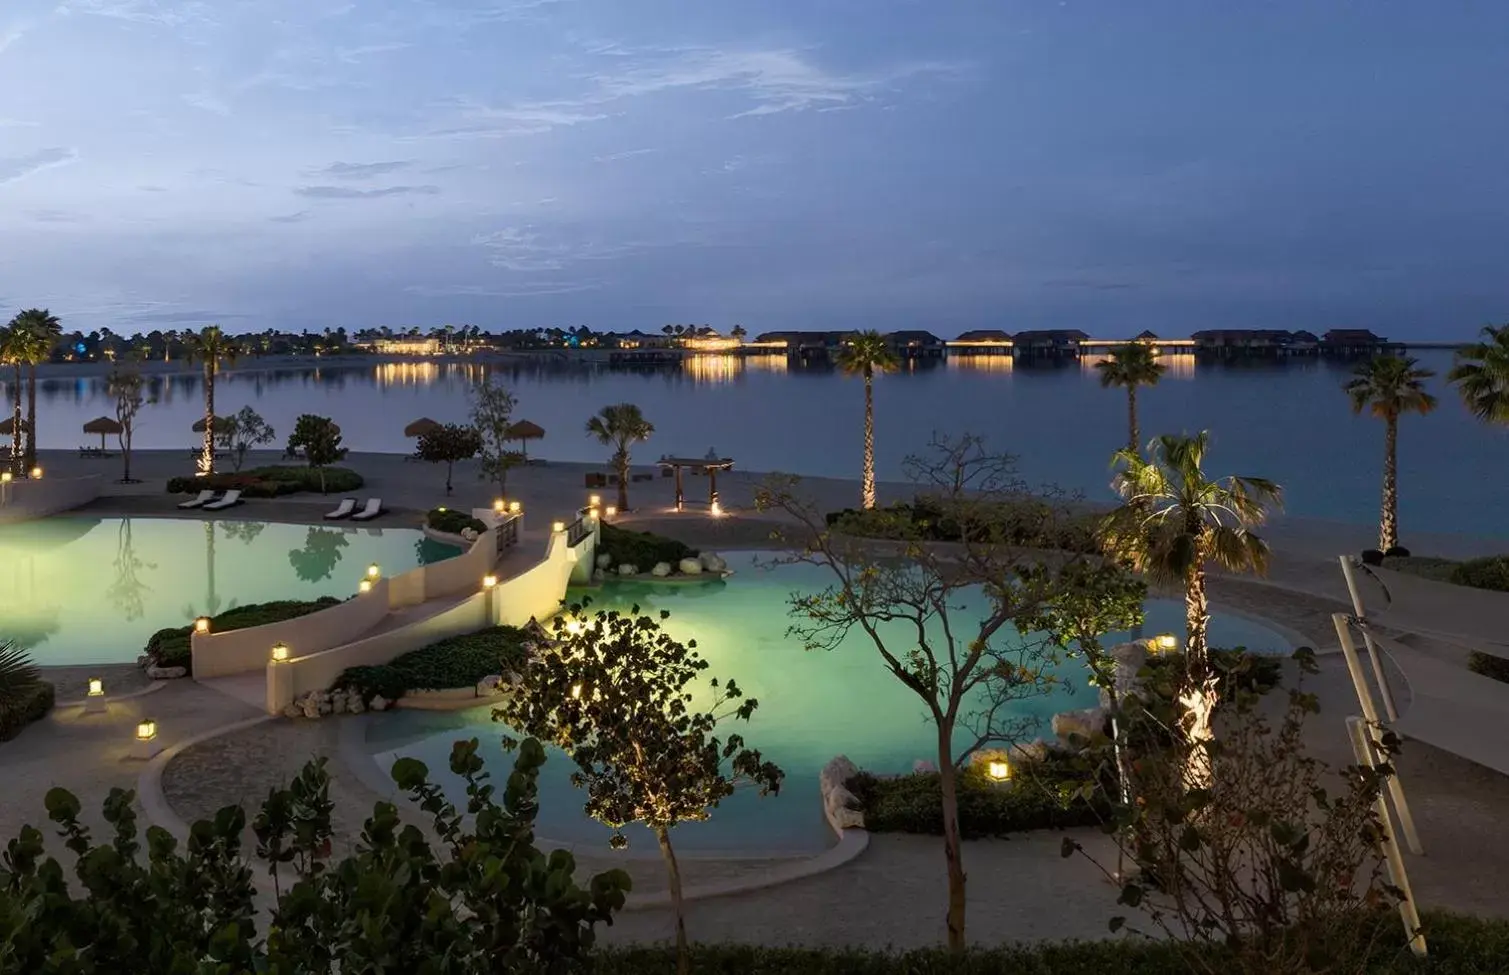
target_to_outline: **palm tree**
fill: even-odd
[[[876,371],[887,372],[897,369],[899,363],[892,349],[881,334],[872,329],[852,336],[844,345],[837,358],[837,365],[848,375],[863,375],[865,387],[865,422],[862,491],[862,506],[868,510],[876,506],[874,447],[873,379]]]
[[[1424,381],[1436,375],[1433,371],[1421,368],[1415,357],[1379,356],[1358,365],[1353,378],[1342,386],[1350,399],[1353,411],[1359,414],[1365,409],[1385,421],[1385,452],[1378,550],[1386,553],[1398,545],[1397,502],[1397,451],[1398,421],[1402,414],[1412,412],[1425,415],[1437,406],[1437,399],[1424,389]]]
[[[1192,752],[1187,778],[1196,787],[1209,781],[1209,760],[1201,745],[1212,738],[1211,717],[1217,698],[1215,676],[1210,666],[1207,638],[1209,616],[1206,586],[1206,567],[1211,563],[1231,571],[1266,572],[1269,549],[1253,531],[1282,500],[1281,486],[1265,478],[1236,476],[1210,480],[1202,470],[1210,435],[1203,431],[1195,436],[1162,436],[1149,443],[1147,460],[1133,449],[1119,451],[1114,460],[1121,467],[1112,484],[1125,503],[1102,521],[1101,537],[1108,554],[1124,559],[1156,585],[1183,586],[1186,612],[1185,681],[1179,699],[1186,712],[1183,721]]]
[[[13,408],[11,427],[10,469],[14,474],[22,471],[22,433],[24,425],[22,410],[22,365],[25,359],[27,336],[13,325],[5,328],[0,328],[0,362],[14,367],[14,375],[11,387]]]
[[[1153,386],[1158,383],[1164,371],[1163,365],[1158,362],[1152,347],[1146,343],[1134,341],[1114,348],[1107,359],[1095,363],[1100,375],[1100,382],[1103,388],[1121,387],[1126,388],[1128,399],[1129,435],[1129,449],[1136,453],[1141,445],[1137,409],[1137,391],[1139,386]]]
[[[629,511],[627,485],[629,478],[630,458],[629,447],[632,443],[646,441],[654,432],[654,426],[644,418],[639,407],[635,404],[624,403],[604,407],[586,423],[586,433],[605,445],[614,446],[615,451],[612,457],[618,476],[618,507],[620,511]]]
[[[29,470],[36,465],[36,428],[37,365],[50,360],[57,341],[62,337],[61,321],[46,309],[31,308],[18,313],[10,326],[25,333],[30,339],[24,343],[25,360],[28,365],[27,402],[27,423],[26,440],[22,467]]]
[[[197,474],[201,476],[214,474],[215,438],[218,429],[214,409],[215,382],[221,362],[234,363],[239,353],[236,343],[217,325],[207,325],[198,332],[186,332],[185,340],[189,362],[201,362],[204,371],[205,425],[202,455],[198,463]]]
[[[1447,375],[1448,381],[1456,385],[1466,407],[1479,419],[1492,423],[1509,425],[1509,325],[1497,327],[1487,327],[1482,330],[1482,341],[1458,351],[1453,367]]]
[[[32,661],[26,647],[10,640],[0,641],[0,716],[7,717],[17,713],[30,704],[42,682],[41,672]]]

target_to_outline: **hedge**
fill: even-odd
[[[19,734],[27,725],[44,717],[52,708],[55,702],[55,689],[53,684],[42,680],[36,687],[15,709],[0,708],[0,741],[9,740]]]
[[[211,632],[224,632],[276,623],[310,614],[342,602],[334,597],[323,597],[312,601],[276,601],[236,607],[211,618]],[[157,631],[149,638],[144,651],[158,667],[186,667],[192,674],[191,637],[193,629],[191,625],[167,628]]]
[[[306,466],[277,465],[236,472],[219,473],[206,476],[175,477],[167,480],[168,493],[196,493],[202,490],[223,491],[237,489],[247,498],[271,498],[321,490],[320,471]],[[348,468],[328,467],[323,470],[325,482],[325,493],[349,493],[359,490],[364,484],[363,477]]]
[[[935,499],[918,494],[910,504],[904,502],[872,509],[846,509],[826,514],[825,519],[829,527],[853,536],[886,539],[906,538],[926,541],[957,542],[964,540],[964,530]],[[1088,514],[1064,517],[1046,502],[1028,498],[1020,501],[999,503],[991,520],[991,531],[1000,533],[1000,541],[1023,546],[1082,552],[1097,551],[1096,532],[1099,516]],[[983,525],[972,540],[986,540]],[[987,512],[979,511],[982,520]]]
[[[352,667],[344,671],[334,685],[336,689],[357,688],[368,702],[376,694],[393,701],[411,690],[460,688],[472,686],[487,676],[523,670],[525,662],[525,646],[530,636],[525,630],[508,626],[496,626],[472,633],[445,639],[402,655],[385,665]]]
[[[698,975],[1059,975],[1187,975],[1192,969],[1172,944],[1132,937],[1106,941],[1041,943],[990,948],[973,947],[958,957],[940,947],[899,952],[846,948],[770,948],[725,944],[693,944],[692,969]],[[1346,970],[1367,975],[1484,975],[1509,971],[1509,922],[1427,910],[1421,917],[1430,957],[1421,965],[1404,947],[1401,927],[1384,927],[1385,935],[1368,955]],[[593,956],[592,975],[663,975],[676,969],[674,947],[602,948]],[[1222,949],[1212,947],[1206,961],[1211,969],[1220,969]],[[1108,895],[1105,915],[1128,913]]]
[[[1383,567],[1429,579],[1470,587],[1494,591],[1509,592],[1509,556],[1491,556],[1462,561],[1425,557],[1387,557],[1382,560]]]
[[[600,526],[601,532],[597,552],[610,556],[612,565],[629,564],[639,568],[641,572],[648,572],[656,563],[667,562],[674,570],[682,559],[698,557],[699,551],[677,540],[652,533],[628,530],[603,522]]]
[[[488,528],[486,524],[462,511],[442,507],[429,510],[426,515],[426,525],[434,531],[458,535],[465,529],[470,528],[480,534]]]
[[[1502,682],[1509,683],[1509,658],[1488,654],[1474,650],[1469,653],[1468,664],[1468,669],[1480,675]]]

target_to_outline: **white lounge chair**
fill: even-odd
[[[352,520],[359,521],[366,521],[377,517],[383,513],[382,500],[374,497],[368,499],[364,508],[350,516]]]
[[[203,490],[194,498],[180,503],[176,506],[181,509],[187,509],[202,507],[216,496],[217,492],[213,490]]]
[[[241,490],[233,489],[227,491],[222,497],[215,501],[203,505],[203,510],[220,510],[234,506],[241,503]]]
[[[345,498],[337,508],[323,515],[324,519],[329,520],[338,520],[346,518],[352,514],[356,507],[357,503],[357,498]]]

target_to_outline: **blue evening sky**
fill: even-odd
[[[1509,3],[1479,0],[225,0],[0,0],[0,307],[46,304],[73,326],[131,330],[219,321],[231,329],[390,324],[659,326],[670,321],[767,328],[924,327],[948,336],[969,327],[1080,327],[1095,333],[1185,333],[1201,327],[1372,327],[1393,337],[1462,338],[1509,312]]]

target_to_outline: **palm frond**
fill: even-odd
[[[0,713],[9,713],[26,704],[42,682],[40,670],[32,663],[28,649],[9,641],[0,644]]]

